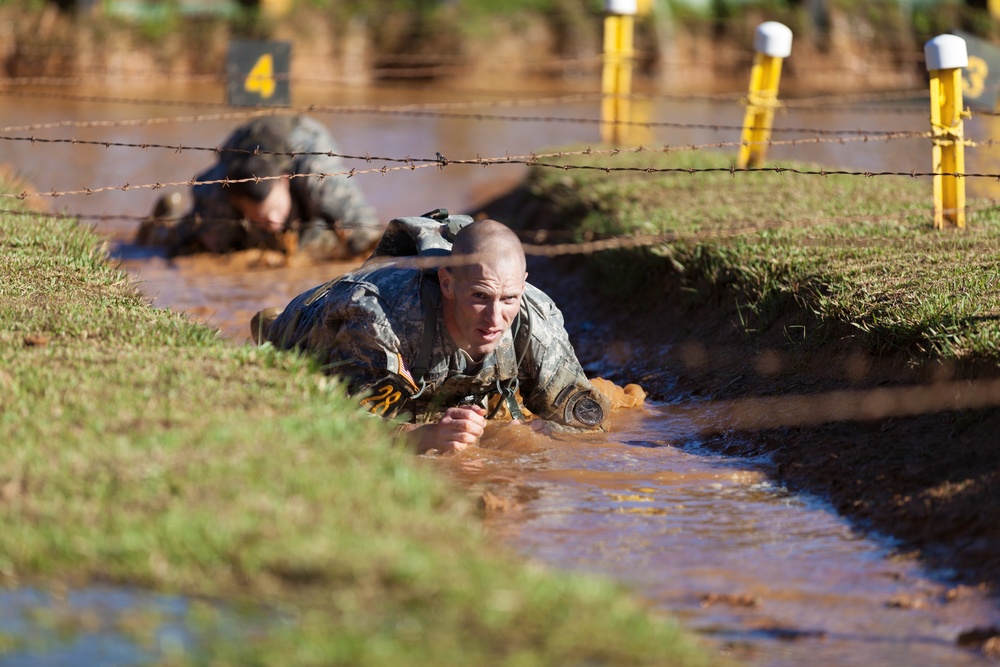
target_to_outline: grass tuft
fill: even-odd
[[[748,335],[765,329],[792,305],[813,313],[819,320],[855,328],[861,344],[874,353],[892,353],[1000,363],[1000,208],[970,199],[967,229],[934,230],[932,223],[932,193],[929,179],[781,173],[775,169],[821,170],[818,166],[775,162],[768,171],[729,173],[732,157],[721,153],[645,151],[563,158],[563,164],[615,167],[696,170],[669,172],[533,169],[526,187],[547,203],[549,213],[580,239],[639,234],[668,234],[672,238],[660,247],[595,255],[595,288],[618,293],[643,293],[667,276],[680,280],[682,290],[708,301],[728,292],[735,293]]]

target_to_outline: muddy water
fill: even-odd
[[[500,431],[490,439],[487,448],[441,465],[461,480],[480,484],[487,509],[487,527],[525,555],[562,568],[606,574],[630,586],[707,639],[712,648],[745,664],[790,667],[805,665],[995,665],[979,654],[956,646],[956,636],[969,628],[994,625],[1000,620],[995,601],[971,588],[948,585],[926,573],[915,562],[894,556],[890,542],[866,537],[849,526],[819,499],[792,494],[769,479],[766,462],[726,459],[703,450],[688,438],[695,430],[660,405],[620,412],[610,436],[539,443],[533,447]]]
[[[789,493],[768,480],[766,462],[730,461],[699,450],[685,426],[656,404],[622,413],[610,437],[524,443],[498,432],[479,450],[454,461],[431,462],[487,491],[488,527],[526,555],[562,567],[601,573],[624,582],[705,636],[715,650],[732,654],[752,665],[839,665],[982,664],[985,658],[954,644],[960,631],[1000,624],[996,602],[977,590],[948,587],[941,573],[926,573],[912,562],[894,559],[890,542],[857,533],[818,500]],[[187,258],[173,262],[125,244],[139,217],[150,211],[158,192],[136,189],[57,198],[53,208],[83,215],[132,216],[93,223],[112,240],[112,253],[136,278],[154,305],[183,311],[215,327],[235,345],[245,341],[249,315],[263,306],[282,305],[296,294],[349,267],[269,266],[259,257]],[[526,154],[573,142],[597,143],[599,133],[593,123],[529,122],[361,114],[317,115],[334,129],[345,154],[430,158],[438,151],[451,159]],[[41,192],[187,180],[211,162],[205,151],[72,145],[4,141],[2,160],[14,164]],[[384,218],[421,213],[441,206],[466,213],[523,178],[524,166],[450,167],[357,176],[359,185]],[[793,158],[862,171],[929,171],[930,151],[926,139],[829,142],[771,147],[772,159]],[[75,121],[121,121],[214,112],[159,104],[114,103],[22,97],[3,99],[0,126]],[[199,121],[136,126],[10,130],[3,135],[71,138],[129,143],[211,147],[221,142],[234,121]],[[776,118],[775,127],[925,131],[923,103],[891,102],[889,112],[838,108],[831,104],[809,111],[789,110]],[[564,91],[479,92],[410,88],[303,90],[293,104],[410,104],[550,96]],[[734,103],[687,100],[638,105],[652,122],[739,126],[743,109]],[[650,146],[680,146],[738,140],[738,130],[655,127],[635,141]],[[133,99],[221,101],[221,89],[191,87],[90,91]],[[597,118],[595,102],[479,109],[509,115]],[[969,155],[969,171],[999,171],[991,151],[984,148]],[[987,139],[991,131],[978,117],[967,124],[969,137]],[[970,194],[991,195],[984,181],[970,179]],[[775,139],[814,137],[812,133],[775,133]]]

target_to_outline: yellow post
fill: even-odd
[[[989,12],[991,16],[994,20],[1000,19],[1000,0],[987,0],[987,7]]]
[[[292,6],[292,0],[259,0],[259,5],[261,13],[266,19],[276,19],[284,17],[290,13]]]
[[[965,145],[963,117],[968,114],[964,109],[962,91],[962,68],[968,66],[967,48],[964,40],[956,35],[939,35],[925,44],[925,57],[930,75],[931,118],[932,134],[932,159],[934,210],[934,227],[942,230],[946,225],[965,228],[965,185],[962,175],[965,171],[964,149]]]
[[[783,61],[791,52],[792,33],[785,25],[775,22],[765,22],[758,27],[755,42],[755,53],[747,99],[747,105],[741,137],[741,144],[736,165],[741,168],[760,166],[764,160],[771,131],[775,109],[778,104],[777,95]]]
[[[634,54],[634,15],[636,11],[636,0],[606,0],[608,14],[605,19],[604,38],[604,60],[602,76],[602,96],[601,133],[602,141],[609,143],[621,143],[626,139],[630,117],[630,100],[632,77],[632,65]]]

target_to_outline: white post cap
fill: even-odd
[[[790,56],[792,41],[792,31],[786,26],[778,22],[769,21],[759,25],[755,37],[754,45],[755,51],[771,57],[784,58]]]
[[[964,68],[968,66],[968,58],[966,41],[957,35],[945,34],[934,37],[925,44],[924,49],[927,70],[932,71],[936,70]]]
[[[622,15],[635,15],[637,12],[637,0],[605,0],[606,11],[611,14]]]

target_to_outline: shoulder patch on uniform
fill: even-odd
[[[576,391],[571,395],[573,387],[566,387],[559,395],[556,400],[556,405],[563,404],[563,419],[566,424],[578,423],[588,427],[593,427],[602,423],[605,419],[605,411],[600,402],[584,391]]]
[[[575,418],[580,422],[589,426],[595,426],[604,421],[604,412],[600,404],[594,398],[586,397],[577,401],[573,406],[572,412]]]
[[[418,389],[417,381],[414,378],[408,366],[402,356],[397,352],[386,350],[386,369],[389,373],[398,375],[409,384],[414,392]]]
[[[397,372],[401,377],[407,381],[414,391],[418,389],[416,382],[402,357],[397,353],[396,353],[398,368]]]

